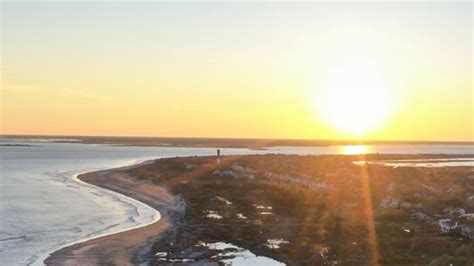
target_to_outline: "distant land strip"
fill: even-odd
[[[264,149],[268,147],[288,146],[309,147],[318,147],[340,145],[474,145],[473,141],[405,141],[361,140],[329,140],[307,139],[269,139],[247,138],[201,138],[179,137],[135,137],[113,136],[98,136],[44,135],[0,135],[0,138],[7,139],[44,139],[59,143],[105,144],[113,145],[128,146],[175,147],[211,147],[234,148]]]

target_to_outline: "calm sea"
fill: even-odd
[[[72,242],[102,234],[116,232],[154,221],[158,214],[152,209],[131,199],[109,191],[85,184],[72,177],[79,173],[129,164],[146,159],[166,157],[200,155],[215,155],[215,149],[205,148],[122,147],[116,146],[51,143],[46,141],[0,140],[0,149],[0,265],[15,265],[40,264],[49,253]],[[415,145],[411,146],[378,146],[362,147],[358,146],[312,147],[299,148],[291,147],[277,147],[266,150],[224,149],[223,154],[287,153],[292,154],[321,154],[375,152],[386,153],[451,153],[474,154],[474,146],[461,145],[457,146],[430,146]],[[5,146],[5,144],[24,144],[28,146]]]

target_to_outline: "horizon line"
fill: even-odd
[[[6,134],[0,133],[0,137],[43,137],[50,138],[54,137],[79,138],[133,138],[140,139],[138,138],[157,139],[174,139],[219,140],[242,140],[265,141],[285,141],[330,142],[360,143],[429,143],[434,144],[438,143],[441,144],[445,143],[474,145],[474,140],[384,140],[362,139],[333,139],[289,138],[275,138],[253,137],[207,137],[175,136],[129,135],[96,135],[52,134]]]

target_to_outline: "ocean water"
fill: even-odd
[[[0,265],[14,265],[41,264],[49,253],[72,242],[102,234],[115,232],[152,222],[160,215],[152,208],[119,194],[89,185],[77,180],[74,176],[79,173],[125,165],[148,159],[166,157],[200,155],[214,155],[217,150],[208,148],[171,148],[149,147],[124,147],[96,145],[49,143],[44,141],[0,142],[0,207]],[[250,151],[242,149],[224,149],[224,154],[244,154]],[[5,146],[5,144],[24,144],[30,146]]]
[[[268,149],[268,151],[289,154],[366,154],[370,153],[391,154],[474,154],[474,145],[346,145],[344,146],[309,147],[273,147]]]
[[[209,148],[136,147],[55,143],[51,143],[46,140],[5,140],[0,140],[0,265],[41,265],[49,253],[74,242],[143,225],[154,221],[159,218],[159,213],[147,206],[122,195],[86,184],[73,177],[79,173],[131,164],[142,160],[166,157],[201,155],[214,155],[217,150]],[[255,154],[274,153],[297,154],[333,154],[340,153],[347,154],[362,153],[370,151],[385,153],[451,153],[474,154],[474,146],[426,146],[379,146],[361,147],[357,146],[311,147],[300,148],[294,147],[276,147],[265,150],[223,149],[223,154]],[[23,144],[28,146],[6,146],[11,144]]]

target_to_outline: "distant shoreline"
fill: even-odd
[[[199,138],[177,137],[129,137],[107,136],[73,136],[51,135],[0,135],[0,138],[11,140],[17,139],[46,140],[57,143],[103,144],[111,145],[124,146],[151,147],[204,147],[209,148],[213,147],[234,148],[262,149],[282,146],[305,147],[321,147],[345,145],[474,145],[474,141],[399,141],[367,140],[363,141],[355,140],[328,140],[306,139],[268,139],[246,138],[236,139],[238,138]]]

